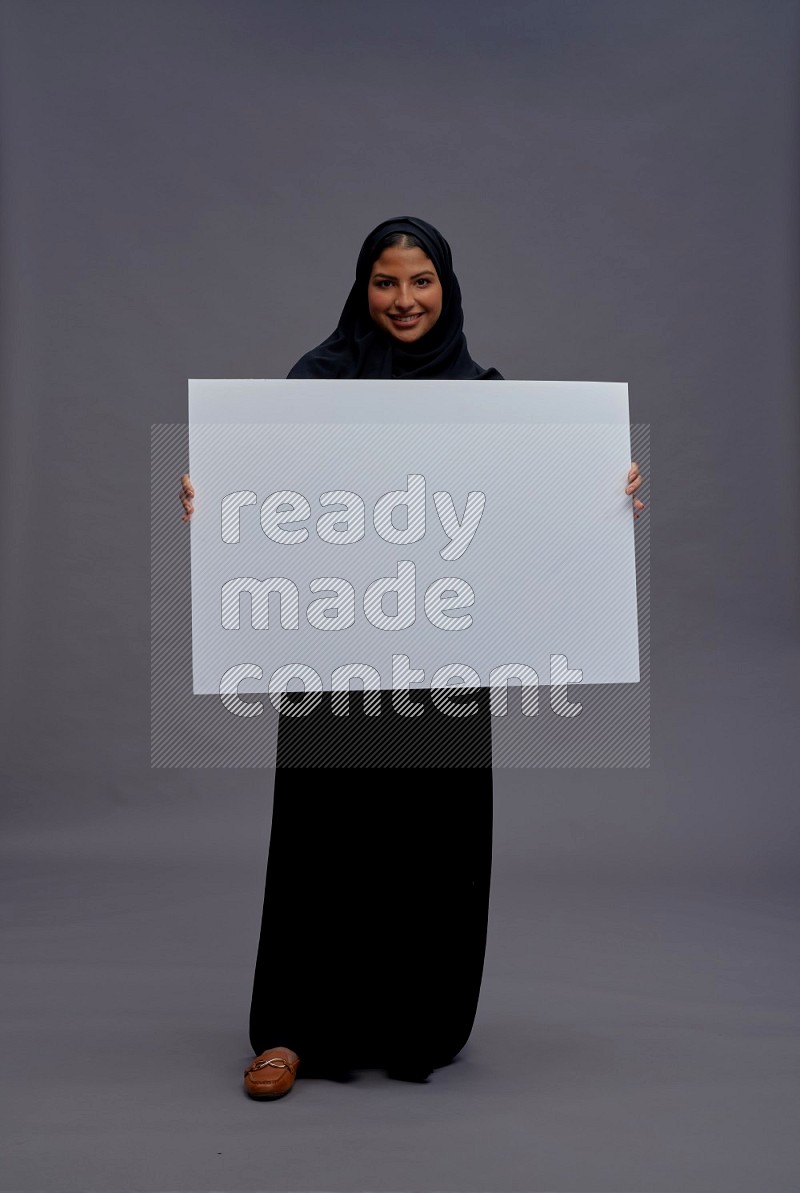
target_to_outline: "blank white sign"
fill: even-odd
[[[619,383],[505,381],[193,380],[189,382],[190,474],[197,494],[191,528],[193,667],[195,693],[346,687],[350,676],[366,677],[367,687],[498,686],[530,667],[541,685],[568,682],[631,683],[640,681],[632,501],[624,492],[631,460],[627,384]]]

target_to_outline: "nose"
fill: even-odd
[[[403,286],[399,291],[395,301],[395,304],[398,309],[406,311],[411,309],[414,306],[415,300],[407,287]]]

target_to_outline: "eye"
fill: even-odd
[[[376,279],[373,284],[378,288],[387,288],[392,285],[391,279],[383,279]]]

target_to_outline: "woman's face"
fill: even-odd
[[[384,250],[379,258],[373,263],[368,288],[369,313],[375,323],[398,340],[408,343],[417,340],[433,327],[442,312],[442,288],[433,263],[420,248],[393,246]]]

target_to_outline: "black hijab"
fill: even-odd
[[[470,357],[464,333],[460,286],[453,270],[450,246],[437,229],[422,220],[411,217],[398,217],[380,223],[366,238],[358,256],[355,280],[341,314],[337,328],[326,340],[302,357],[288,374],[289,378],[378,378],[503,379],[496,369],[484,369]],[[415,238],[434,265],[442,287],[442,311],[434,326],[417,340],[406,344],[397,340],[374,323],[368,311],[368,284],[374,260],[379,256],[378,246],[390,233],[405,233]]]

